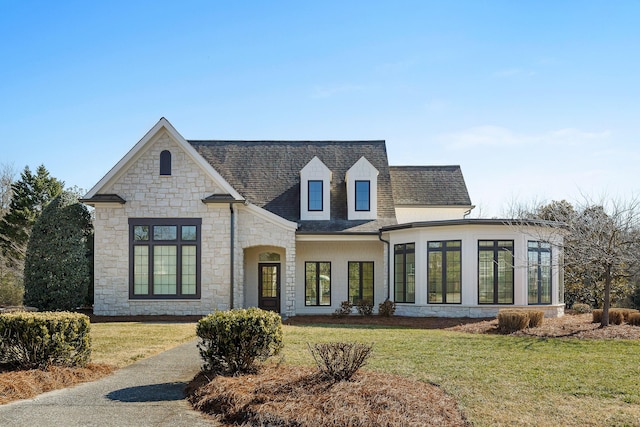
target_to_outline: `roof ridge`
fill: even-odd
[[[333,143],[338,144],[343,143],[358,144],[385,143],[385,140],[226,140],[228,139],[220,140],[211,140],[207,139],[203,140],[195,139],[190,139],[186,142],[193,143],[297,143],[311,143],[313,144],[318,143],[331,144]]]
[[[414,168],[412,169],[429,168],[461,168],[461,166],[459,165],[389,165],[389,168],[400,169],[407,169]]]

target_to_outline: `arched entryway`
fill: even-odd
[[[280,313],[282,305],[282,282],[283,276],[282,271],[285,260],[285,252],[284,248],[265,246],[246,248],[244,253],[245,265],[245,307],[258,307],[262,309],[274,311]]]

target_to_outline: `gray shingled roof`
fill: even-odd
[[[299,232],[377,232],[380,227],[396,224],[395,212],[385,141],[204,141],[190,140],[189,142],[213,167],[226,181],[248,201],[286,219],[300,224]],[[347,221],[347,212],[345,174],[363,155],[379,171],[378,182],[378,221]],[[333,173],[330,192],[331,196],[331,221],[300,221],[300,171],[316,155]]]
[[[461,170],[459,166],[390,166],[389,169],[394,197],[396,205],[406,205],[437,206],[457,205],[470,206],[471,202]]]

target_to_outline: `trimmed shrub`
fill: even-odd
[[[628,323],[633,326],[640,326],[640,313],[631,313],[629,316]]]
[[[8,365],[17,369],[44,369],[51,365],[67,367],[83,367],[89,362],[91,353],[90,332],[90,322],[88,316],[77,313],[59,312],[55,313],[43,312],[36,313],[30,312],[14,312],[0,315],[0,363]]]
[[[630,315],[637,313],[637,311],[632,309],[609,308],[609,324],[620,325],[629,319]],[[601,309],[594,309],[592,312],[592,323],[602,323],[603,310]]]
[[[544,318],[544,311],[541,311],[525,309],[520,310],[516,309],[506,309],[504,310],[500,310],[498,314],[498,328],[503,333],[510,333],[530,327],[533,328],[541,326]]]
[[[572,309],[577,313],[583,314],[586,313],[590,313],[592,312],[592,308],[590,305],[582,303],[577,303],[573,304]]]
[[[627,308],[617,308],[614,310],[618,311],[622,312],[622,313],[624,317],[624,322],[626,322],[628,323],[630,315],[635,313],[639,313],[640,311],[635,309]]]
[[[356,372],[361,367],[365,365],[367,360],[371,353],[373,346],[368,344],[353,342],[329,342],[327,343],[317,343],[312,346],[308,344],[309,349],[321,375],[326,378],[335,381],[348,381]]]
[[[352,308],[353,306],[350,301],[342,301],[340,307],[331,315],[338,317],[344,317],[351,314],[352,312]]]
[[[257,371],[256,363],[279,353],[283,346],[282,322],[281,318],[277,313],[254,308],[225,311],[218,311],[200,319],[196,327],[196,334],[201,340],[198,345],[200,354],[204,361],[203,370],[225,375],[233,375]]]
[[[601,309],[593,309],[592,312],[592,323],[600,323],[602,322],[603,310]]]
[[[508,334],[520,330],[527,328],[529,324],[529,318],[528,314],[524,311],[507,310],[503,310],[498,312],[498,328],[501,333]]]
[[[532,328],[538,327],[542,325],[544,317],[544,312],[542,311],[526,310],[529,320],[529,327]]]
[[[388,299],[383,302],[379,304],[379,308],[378,313],[381,316],[386,317],[390,317],[394,315],[395,314],[396,306],[395,302],[392,301]]]
[[[366,299],[362,299],[357,301],[356,308],[359,314],[363,316],[371,316],[373,313],[373,302],[370,300]]]
[[[616,325],[620,325],[624,323],[624,313],[622,310],[618,309],[610,309],[608,315],[609,313],[609,323],[612,324]]]

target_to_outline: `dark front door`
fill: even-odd
[[[261,309],[274,311],[278,313],[280,312],[280,264],[276,263],[260,263],[259,266],[258,278],[259,282],[259,298],[258,305]]]

